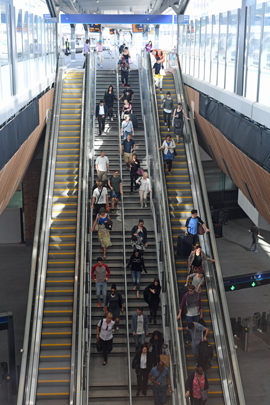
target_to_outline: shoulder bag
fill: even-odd
[[[164,109],[165,105],[165,104],[164,100],[161,104],[161,108]]]
[[[111,219],[108,219],[106,223],[105,224],[105,228],[109,230],[112,230],[112,227],[113,223]]]
[[[200,235],[204,235],[205,231],[203,227],[200,223],[198,223],[197,228],[197,233]]]

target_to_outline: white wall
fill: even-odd
[[[238,189],[238,204],[253,222],[256,225],[261,229],[265,230],[270,231],[270,225],[262,216],[253,206],[245,196],[242,192],[242,191]]]
[[[20,212],[20,208],[6,208],[0,216],[0,243],[20,243],[21,241],[21,227]]]

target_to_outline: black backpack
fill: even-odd
[[[210,359],[212,359],[213,355],[213,347],[206,341],[201,341],[199,344],[199,349],[198,356],[200,360],[200,361],[205,362]]]

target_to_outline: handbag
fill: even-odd
[[[197,233],[200,235],[204,235],[205,231],[203,227],[199,222],[197,228]]]
[[[113,223],[111,219],[108,219],[106,223],[105,224],[105,228],[109,230],[112,230],[112,227]]]
[[[165,103],[163,101],[161,104],[161,108],[164,109],[165,105]]]
[[[106,202],[106,212],[109,213],[110,211],[109,203],[108,205]]]
[[[140,176],[142,176],[144,172],[144,169],[140,168],[139,170],[138,168],[137,174]]]
[[[124,121],[125,115],[124,111],[123,110],[121,114],[121,119],[123,119]]]
[[[202,390],[201,387],[200,382],[198,378],[199,377],[197,377],[200,390],[201,396],[203,401],[206,401],[208,398],[208,394],[206,390]]]
[[[96,348],[98,353],[102,352],[102,348],[101,345],[100,340],[96,342]]]
[[[94,229],[96,230],[94,231],[98,231],[99,229],[98,225],[100,225],[98,223],[96,224]]]
[[[159,74],[163,76],[166,76],[165,69],[160,69],[160,73]]]
[[[160,361],[163,361],[165,366],[168,368],[170,367],[170,355],[162,354],[160,354]]]

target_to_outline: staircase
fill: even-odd
[[[75,258],[77,215],[78,179],[81,126],[81,119],[83,72],[77,71],[67,71],[64,76],[62,90],[61,109],[53,196],[53,202],[51,216],[50,238],[47,267],[46,282],[42,327],[42,337],[40,351],[37,392],[36,397],[36,403],[40,405],[69,405],[72,329]]]
[[[166,173],[166,180],[170,212],[172,233],[175,251],[176,251],[177,239],[179,235],[184,235],[186,219],[191,215],[190,212],[193,208],[193,204],[190,181],[188,170],[187,161],[183,139],[180,138],[180,143],[176,144],[177,157],[174,159],[171,172],[171,176]],[[208,302],[208,296],[205,286],[203,286],[201,296],[203,312],[203,317],[209,329],[208,342],[214,346],[214,356],[212,360],[212,368],[207,371],[207,376],[209,384],[209,398],[206,405],[222,405],[224,402],[219,370],[216,357],[215,342],[213,334],[211,317]],[[167,73],[163,80],[163,91],[156,90],[158,105],[161,136],[161,144],[166,138],[167,134],[170,134],[176,142],[176,137],[173,133],[173,128],[172,124],[170,133],[163,120],[163,113],[161,107],[162,100],[166,95],[169,90],[174,103],[174,108],[176,108],[178,103],[173,76],[171,73]],[[185,285],[187,274],[187,258],[180,258],[176,255],[175,260],[179,288]],[[186,360],[188,373],[192,372],[195,368],[194,358],[191,352],[191,343],[186,349]],[[186,326],[185,318],[183,318],[183,326]]]

